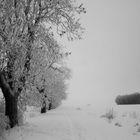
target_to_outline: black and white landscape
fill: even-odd
[[[0,87],[1,91],[0,96],[0,140],[140,140],[140,0],[73,0],[0,0]]]

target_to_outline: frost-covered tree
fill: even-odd
[[[65,100],[67,97],[67,80],[70,78],[71,72],[67,67],[62,67],[60,68],[58,69],[60,70],[48,69],[48,71],[46,73],[45,77],[44,75],[44,80],[45,82],[43,84],[44,89],[43,91],[43,95],[42,102],[43,100],[43,105],[42,109],[46,112],[44,108],[44,107],[49,110],[52,109],[56,108],[57,107],[61,104],[62,100]]]
[[[35,105],[43,105],[47,110],[46,106],[51,104],[51,98],[53,98],[54,94],[57,98],[54,99],[56,100],[60,103],[64,98],[63,96],[66,96],[66,79],[67,81],[70,77],[70,73],[71,75],[70,69],[69,69],[65,66],[63,61],[65,57],[66,57],[71,53],[65,52],[67,53],[63,53],[62,48],[50,35],[50,40],[52,40],[48,44],[52,46],[54,46],[49,49],[49,51],[45,49],[46,50],[39,50],[38,48],[43,48],[39,44],[35,47],[34,48],[33,55],[34,53],[33,58],[31,61],[31,71],[29,80],[30,80],[27,85],[28,90],[29,88],[28,92],[32,92],[30,94],[26,92],[24,92],[24,97],[22,93],[21,95],[26,99],[23,100],[28,101],[31,97],[32,101],[32,105],[35,103],[38,103]],[[54,93],[51,91],[55,89],[56,89],[55,93]],[[41,55],[38,54],[42,54],[42,51],[44,55],[39,56]],[[59,99],[60,98],[59,102],[57,99]],[[45,61],[45,62],[43,61],[44,59]],[[59,98],[57,97],[58,95],[59,97]],[[30,98],[28,97],[31,96]],[[30,102],[31,104],[31,101],[29,101]],[[47,60],[47,64],[46,62]],[[37,102],[36,101],[37,98]]]
[[[31,61],[33,56],[34,47],[37,43],[42,44],[49,50],[48,46],[51,48],[51,45],[45,45],[48,43],[43,39],[49,34],[53,34],[57,33],[61,36],[66,35],[70,40],[80,38],[82,29],[77,15],[81,13],[85,12],[83,5],[77,6],[75,0],[0,0],[0,86],[4,96],[5,100],[5,115],[9,117],[10,121],[10,126],[13,127],[18,124],[17,111],[18,110],[17,106],[19,95],[23,94],[26,89],[27,84],[30,80]]]
[[[39,40],[36,44],[33,49],[32,54],[32,58],[30,64],[30,73],[26,82],[26,91],[22,91],[25,92],[19,96],[19,101],[21,105],[22,108],[23,104],[34,105],[38,106],[45,105],[44,107],[47,109],[46,107],[46,103],[49,104],[50,104],[50,100],[48,97],[48,91],[52,90],[52,84],[55,84],[57,79],[59,78],[60,82],[64,83],[63,84],[63,88],[62,86],[60,87],[59,84],[54,85],[58,88],[59,91],[61,87],[61,93],[60,95],[57,91],[54,93],[61,97],[60,98],[61,100],[64,99],[61,95],[64,94],[66,97],[66,91],[65,93],[64,86],[66,89],[66,85],[65,83],[68,78],[69,80],[70,75],[70,71],[64,64],[64,58],[68,56],[71,53],[67,52],[64,53],[61,46],[57,43],[52,36],[53,35],[47,35],[44,39],[46,40],[48,47],[46,48],[43,44],[39,44]],[[49,96],[52,96],[53,98],[53,94],[51,92]],[[49,47],[49,51],[48,49]]]

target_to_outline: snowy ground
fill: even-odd
[[[108,111],[108,110],[101,111],[97,111],[95,108],[90,105],[85,105],[87,106],[79,107],[80,106],[74,107],[62,106],[55,110],[53,110],[42,115],[34,111],[35,112],[29,112],[27,115],[26,113],[27,121],[23,126],[15,128],[6,133],[6,140],[136,140],[140,139],[140,132],[138,132],[140,128],[140,115],[138,111],[140,112],[140,107],[131,106],[121,107],[123,106],[115,107],[113,109],[113,114],[115,117],[114,119],[109,121],[107,118],[103,117]]]

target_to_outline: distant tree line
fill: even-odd
[[[121,95],[117,96],[115,100],[116,104],[120,105],[124,105],[135,104],[140,104],[140,93],[137,92],[132,94],[126,95]]]

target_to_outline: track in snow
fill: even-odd
[[[68,107],[61,107],[57,109],[50,111],[45,114],[36,115],[33,117],[28,119],[28,123],[26,125],[12,129],[7,136],[7,140],[113,140],[123,140],[121,139],[128,140],[138,140],[140,135],[134,136],[130,133],[124,133],[124,128],[119,128],[117,127],[112,124],[107,123],[104,119],[99,117],[94,114],[94,110],[79,109]]]

